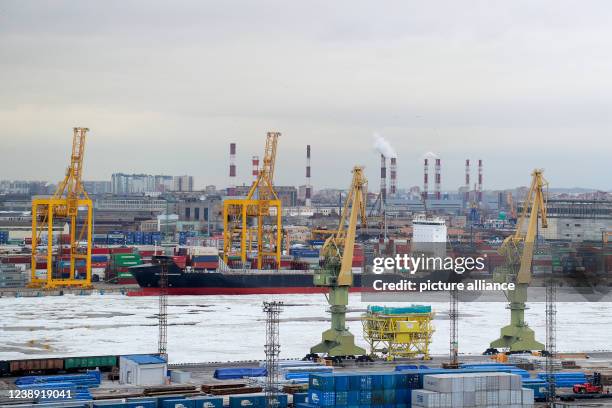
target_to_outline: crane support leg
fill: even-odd
[[[517,284],[516,289],[508,292],[508,298],[510,302],[508,307],[511,313],[511,319],[510,324],[502,328],[500,338],[490,343],[490,347],[507,349],[512,352],[539,350],[544,350],[544,345],[536,340],[534,332],[526,323],[524,318],[526,307],[528,284]]]
[[[349,286],[342,286],[338,287],[331,287],[328,300],[330,306],[331,316],[331,328],[322,333],[322,342],[312,347],[310,353],[324,353],[331,357],[340,356],[357,356],[366,354],[365,349],[355,345],[354,336],[349,331],[346,326],[346,313],[348,302]]]

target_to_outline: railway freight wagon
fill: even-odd
[[[103,371],[110,371],[114,368],[119,366],[119,355],[106,355],[104,356],[89,356],[77,357],[55,358],[31,359],[9,360],[0,361],[0,376],[15,376],[27,374],[53,374],[67,372],[76,372],[96,369],[97,368]],[[150,353],[145,355],[151,355]]]

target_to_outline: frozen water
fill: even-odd
[[[157,352],[158,331],[157,322],[158,297],[129,297],[117,294],[95,294],[90,296],[67,295],[60,297],[16,298],[0,298],[0,359],[31,358],[74,355],[101,355]],[[312,345],[320,341],[321,332],[329,327],[326,299],[323,295],[188,296],[169,297],[168,353],[171,363],[264,359],[265,317],[261,307],[264,300],[280,300],[286,302],[281,317],[281,358],[303,357]],[[612,336],[612,316],[609,312],[610,303],[558,303],[558,351],[589,351],[609,349]],[[509,313],[504,303],[461,303],[460,310],[462,316],[459,327],[460,351],[467,354],[480,354],[499,334],[499,329],[509,321]],[[432,354],[446,354],[448,350],[448,302],[430,303],[437,314],[432,347]],[[359,317],[368,304],[362,302],[359,294],[351,294],[350,303],[349,326],[358,344],[365,346]],[[536,338],[544,343],[545,337],[544,303],[531,303],[525,319],[536,332]]]

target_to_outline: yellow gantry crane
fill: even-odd
[[[528,326],[524,319],[527,297],[527,290],[532,279],[532,263],[539,219],[542,228],[547,228],[547,204],[546,189],[548,184],[543,175],[543,171],[537,169],[532,172],[532,182],[528,193],[525,199],[521,213],[517,221],[515,233],[504,240],[499,252],[506,257],[506,264],[496,270],[494,279],[499,282],[515,282],[515,290],[507,291],[506,295],[509,301],[509,308],[511,312],[511,323],[502,329],[500,338],[491,343],[489,351],[498,348],[504,348],[511,352],[524,351],[543,350],[545,345],[536,341],[533,330]]]
[[[314,285],[330,288],[327,299],[330,306],[331,316],[331,328],[323,332],[321,342],[311,348],[309,356],[311,358],[320,353],[335,359],[353,356],[364,356],[366,353],[365,349],[355,345],[354,338],[346,326],[346,314],[348,302],[349,289],[353,286],[352,264],[358,219],[360,218],[362,225],[366,226],[365,199],[365,192],[367,184],[362,167],[354,167],[351,186],[342,212],[338,229],[335,234],[327,238],[321,251],[321,255],[324,259],[323,268],[314,273]]]
[[[70,166],[67,168],[65,178],[60,182],[54,195],[50,197],[40,197],[32,199],[32,237],[31,286],[50,288],[71,286],[78,287],[91,287],[91,259],[93,203],[83,188],[82,179],[83,158],[88,128],[73,128],[73,139]],[[61,263],[61,251],[57,251],[56,259],[53,258],[53,225],[58,222],[68,223],[70,232],[69,253],[70,263],[68,277],[64,276],[63,268],[58,267]],[[36,275],[37,265],[37,249],[44,231],[47,235],[46,258],[47,272],[45,280]],[[85,269],[85,276],[76,276],[77,264],[80,260],[84,261]],[[86,239],[86,248],[80,248],[79,243]],[[53,268],[55,263],[59,264],[57,268]]]
[[[247,254],[252,251],[251,242],[256,240],[257,250],[257,268],[262,269],[265,260],[273,259],[278,269],[280,265],[282,238],[282,216],[281,201],[274,190],[273,183],[277,145],[280,132],[268,132],[262,166],[255,181],[244,199],[226,199],[223,204],[224,240],[224,262],[227,263],[232,257],[239,258],[244,266],[247,261]]]

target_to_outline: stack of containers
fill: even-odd
[[[537,400],[545,399],[547,391],[548,386],[545,379],[535,378],[522,379],[522,384],[523,388],[531,389],[534,393],[534,398]]]
[[[93,234],[92,237],[92,241],[94,245],[108,245],[108,239],[107,234]]]
[[[294,248],[290,250],[290,254],[294,257],[294,261],[298,263],[303,263],[310,267],[315,267],[319,265],[320,256],[320,252],[318,249]]]
[[[218,250],[214,247],[194,247],[191,252],[192,252],[191,260],[192,262],[192,267],[198,269],[216,270],[219,266],[219,259]]]
[[[352,263],[353,273],[361,273],[363,269],[365,260],[363,248],[364,247],[360,244],[355,244],[354,248],[353,257]]]
[[[414,373],[388,372],[384,373],[357,373],[311,374],[309,382],[308,403],[297,404],[297,408],[308,408],[313,406],[326,407],[338,406],[343,407],[380,407],[409,408],[411,404],[411,397],[413,390],[419,388],[419,375]]]
[[[0,263],[0,288],[7,288],[22,287],[26,286],[26,275],[23,271],[18,268],[13,264],[4,264]]]
[[[120,231],[111,231],[111,232],[107,234],[107,244],[110,245],[125,245],[126,243],[126,237],[124,232]]]
[[[485,407],[497,407],[511,408],[516,407],[533,407],[534,401],[534,393],[532,389],[522,388],[521,376],[515,374],[496,372],[486,373],[466,373],[425,375],[422,390],[415,390],[412,394],[412,407],[439,408]]]
[[[109,254],[91,254],[91,266],[92,280],[97,281],[104,280],[106,275],[106,269],[108,266]]]
[[[187,238],[193,238],[197,236],[197,233],[194,231],[180,231],[178,234],[178,243],[183,246],[188,244],[189,239]]]
[[[127,253],[112,253],[111,256],[111,268],[112,274],[116,279],[117,283],[124,284],[131,284],[136,282],[129,270],[129,267],[138,265],[143,264],[139,254]]]
[[[68,278],[70,275],[70,255],[63,255],[59,257],[59,261],[54,265],[58,268],[54,272],[54,276],[57,272],[57,277],[62,278]],[[77,277],[85,275],[86,263],[84,259],[75,259],[75,273]]]
[[[9,232],[7,231],[0,231],[0,245],[6,245],[8,242],[9,236]]]

